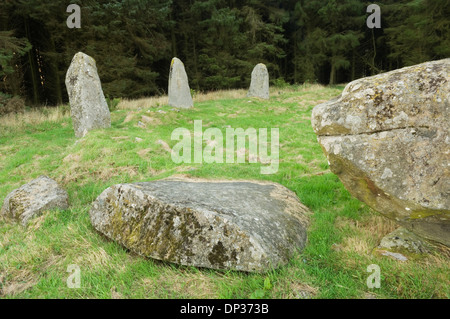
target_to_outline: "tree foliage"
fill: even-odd
[[[382,29],[368,29],[366,25],[368,1],[358,0],[155,0],[71,0],[64,1],[42,0],[3,0],[0,5],[0,86],[3,93],[25,96],[30,104],[57,104],[68,100],[64,83],[66,71],[74,54],[80,51],[95,57],[106,97],[121,97],[134,98],[166,93],[170,61],[175,55],[184,61],[192,88],[198,90],[210,90],[248,87],[252,68],[258,63],[266,63],[272,80],[294,83],[315,82],[331,84],[344,82],[405,66],[450,56],[450,7],[447,0],[387,0],[379,2],[382,12]],[[73,2],[81,6],[82,29],[70,29],[66,26],[67,6]]]
[[[19,76],[22,74],[21,67],[21,63],[20,59],[31,49],[31,45],[26,38],[15,38],[12,31],[0,31],[0,80],[2,91],[8,91],[15,95],[20,95],[22,78]]]

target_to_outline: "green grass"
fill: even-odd
[[[444,254],[437,252],[419,260],[402,262],[370,254],[381,238],[396,227],[394,223],[381,217],[349,194],[336,176],[329,171],[327,160],[318,144],[310,123],[311,112],[314,106],[340,94],[343,88],[312,86],[272,89],[271,99],[267,101],[246,98],[218,99],[196,103],[195,109],[175,111],[166,106],[112,112],[112,129],[91,132],[78,142],[74,136],[71,121],[67,116],[32,124],[25,121],[17,128],[0,124],[0,198],[1,204],[9,192],[40,175],[47,175],[58,181],[69,193],[71,206],[68,210],[47,212],[25,228],[16,224],[0,222],[0,298],[305,298],[365,298],[370,295],[379,298],[450,298],[450,261]],[[304,204],[314,212],[305,250],[285,266],[266,274],[250,274],[232,271],[219,271],[181,266],[137,256],[97,233],[90,224],[88,212],[92,202],[106,188],[117,183],[148,181],[169,177],[175,175],[185,175],[208,178],[268,180],[282,184],[295,192]],[[225,135],[225,128],[280,128],[280,164],[278,172],[272,175],[260,175],[260,164],[174,164],[170,155],[158,141],[162,140],[172,148],[177,142],[170,139],[174,128],[184,127],[192,131],[194,120],[203,120],[203,130],[217,126]],[[381,267],[381,289],[368,289],[366,267],[375,263]],[[67,266],[77,264],[81,270],[81,289],[67,289]],[[143,115],[152,119],[145,129],[137,126]],[[143,138],[143,142],[137,143],[135,137]]]

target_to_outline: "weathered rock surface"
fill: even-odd
[[[307,237],[306,231],[309,221],[309,210],[301,204],[295,194],[279,184],[245,181],[215,181],[182,179],[176,180],[172,179],[152,182],[116,185],[105,190],[94,203],[90,213],[92,225],[100,232],[129,249],[141,255],[179,264],[218,269],[229,269],[253,272],[263,272],[286,263],[293,254],[304,247]]]
[[[40,177],[24,185],[8,194],[4,201],[3,207],[0,212],[0,216],[8,220],[16,220],[20,222],[25,226],[29,220],[39,215],[45,211],[58,208],[63,210],[68,208],[68,193],[58,185],[57,182],[50,178],[45,176],[40,176]]]
[[[422,238],[402,227],[401,227],[383,237],[379,245],[372,252],[373,255],[384,256],[401,261],[416,260],[425,256],[435,250],[434,246]]]
[[[192,98],[187,75],[184,66],[183,62],[177,58],[173,58],[170,66],[169,83],[168,91],[169,105],[176,108],[191,108],[194,106]]]
[[[403,252],[407,252],[415,254],[425,254],[431,252],[432,248],[429,244],[420,237],[402,227],[400,227],[391,233],[385,236],[381,241],[378,247],[380,249],[386,249],[390,251]]]
[[[356,197],[384,215],[396,220],[401,225],[421,236],[450,246],[450,138],[449,134],[450,102],[450,58],[421,64],[358,80],[348,84],[340,97],[315,107],[312,116],[312,124],[321,145],[330,163],[331,170],[337,174],[347,189]]]
[[[95,129],[106,128],[111,127],[111,123],[110,112],[105,98],[103,92],[98,74],[95,60],[91,57],[83,53],[79,52],[74,57],[66,75],[66,87],[68,92],[71,110],[71,116],[76,137],[80,138],[86,135],[88,131]]]
[[[263,99],[269,99],[269,74],[266,65],[261,63],[256,65],[252,72],[251,78],[251,82],[248,94],[246,95],[249,97],[257,97]]]

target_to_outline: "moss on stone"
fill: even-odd
[[[237,253],[234,249],[231,253],[228,253],[227,249],[226,249],[221,241],[219,241],[213,248],[208,257],[209,262],[215,267],[220,268],[225,268],[226,264],[226,262],[232,261],[232,262],[237,260]]]
[[[442,210],[444,211],[428,210],[413,210],[410,215],[410,219],[413,220],[428,218],[434,216],[439,216],[439,218],[443,218],[448,220],[450,216],[450,211]]]
[[[295,248],[302,249],[307,238],[302,216],[297,216],[292,212],[303,213],[299,200],[285,203],[288,192],[280,190],[280,197],[273,198],[272,194],[273,186],[247,182],[227,182],[206,184],[196,182],[161,181],[145,183],[112,186],[99,197],[90,212],[93,224],[98,230],[125,247],[143,256],[180,264],[221,269],[230,269],[263,272],[269,264],[284,264],[291,256]],[[254,200],[255,211],[242,211],[242,205],[236,204],[237,200],[243,201]],[[225,204],[214,198],[222,189],[229,198]],[[258,207],[266,198],[268,202]],[[281,228],[278,233],[274,224]],[[244,195],[253,191],[253,196]],[[263,235],[257,232],[263,230]],[[287,205],[289,212],[285,212]]]

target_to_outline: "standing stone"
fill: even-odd
[[[358,80],[348,84],[340,97],[315,107],[312,114],[312,124],[319,141],[330,163],[330,168],[341,180],[346,188],[356,197],[387,217],[395,220],[410,231],[421,236],[450,246],[450,59],[425,63]]]
[[[192,108],[194,104],[192,98],[187,75],[182,61],[175,57],[172,60],[170,68],[169,81],[168,93],[169,97],[169,105],[173,107],[180,108]]]
[[[74,57],[66,75],[66,86],[70,100],[71,114],[76,138],[84,137],[88,131],[95,129],[111,127],[111,123],[110,112],[102,90],[100,79],[98,75],[95,60],[86,54],[79,52]]]
[[[44,211],[57,208],[62,209],[68,209],[68,193],[58,185],[57,182],[50,178],[45,176],[40,176],[40,177],[24,185],[8,194],[4,201],[3,207],[0,212],[0,216],[8,220],[16,220],[20,222],[25,226],[29,220],[39,215]]]
[[[184,265],[222,269],[229,269],[253,272],[263,272],[287,263],[292,256],[303,248],[306,243],[310,212],[299,200],[295,193],[276,183],[245,181],[218,181],[182,179],[115,185],[104,191],[95,201],[90,212],[91,222],[95,229],[134,252],[144,256]]]
[[[247,97],[257,97],[263,99],[269,99],[269,74],[267,68],[264,64],[260,63],[261,64],[256,65],[252,72],[250,88]]]

